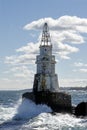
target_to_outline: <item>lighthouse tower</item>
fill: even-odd
[[[68,94],[64,92],[59,91],[59,88],[57,74],[55,74],[55,63],[56,65],[55,57],[56,56],[52,55],[52,46],[51,42],[50,35],[47,23],[45,23],[43,27],[42,37],[41,39],[40,50],[40,54],[36,57],[37,71],[34,77],[33,90],[32,92],[28,92],[24,93],[22,97],[31,100],[37,104],[45,104],[51,107],[51,109],[55,112],[70,112],[72,111],[71,102],[71,95]]]
[[[41,37],[40,52],[40,56],[39,54],[36,58],[37,69],[37,73],[35,75],[33,87],[33,92],[34,92],[37,93],[35,92],[45,91],[58,92],[59,88],[57,74],[55,74],[55,63],[56,65],[55,57],[56,56],[52,55],[52,47],[50,35],[49,30],[47,23],[45,23],[43,27],[42,38]]]

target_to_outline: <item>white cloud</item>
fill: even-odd
[[[87,79],[59,79],[59,85],[63,87],[83,87],[87,86]]]
[[[79,67],[87,67],[87,64],[80,62],[76,62],[75,61],[74,66]]]
[[[61,17],[56,19],[50,18],[43,18],[36,21],[34,21],[24,26],[24,29],[29,30],[33,30],[42,29],[43,26],[45,22],[47,22],[49,26],[50,30],[55,30],[62,31],[66,30],[71,31],[69,30],[76,32],[87,33],[87,19],[86,18],[82,18],[75,16],[69,16],[65,15],[67,16],[63,16]]]
[[[57,57],[59,58],[59,57],[63,59],[70,59],[70,54],[75,53],[77,53],[79,50],[79,45],[84,43],[85,41],[85,40],[82,34],[87,33],[87,19],[81,18],[74,16],[63,16],[57,19],[50,18],[46,18],[40,19],[36,21],[34,21],[24,26],[24,29],[29,30],[37,30],[42,31],[43,26],[45,22],[47,22],[49,27],[51,37],[51,41],[53,46],[53,52],[56,53]],[[28,65],[32,65],[32,68],[36,69],[35,68],[35,62],[36,56],[39,52],[39,48],[41,35],[41,31],[38,39],[37,37],[37,40],[35,44],[33,41],[24,46],[20,47],[21,48],[16,49],[16,55],[10,56],[6,56],[5,59],[5,63],[9,64],[11,65],[10,70],[10,72],[13,72],[14,77],[18,78],[27,79],[31,79],[35,72],[32,72],[34,71],[26,66]],[[87,64],[85,64],[78,62],[80,63],[74,63],[74,66],[85,67],[87,66]],[[85,72],[87,71],[86,68],[80,68],[79,71],[81,72]],[[70,86],[71,83],[71,80],[67,80],[67,82]],[[65,82],[66,81],[62,82],[65,83]],[[62,83],[61,80],[60,82]]]
[[[80,72],[87,73],[87,69],[81,68],[83,69],[79,69]]]
[[[75,16],[63,16],[57,19],[50,18],[46,18],[40,19],[36,21],[34,21],[24,26],[24,29],[31,30],[38,30],[38,29],[42,30],[44,23],[47,22],[48,24],[51,35],[52,42],[54,51],[60,58],[65,59],[70,59],[70,58],[69,54],[78,52],[79,50],[79,48],[75,47],[75,44],[81,44],[85,42],[84,39],[84,37],[79,33],[87,33],[86,31],[87,27],[87,19],[80,18]],[[17,56],[6,57],[6,63],[17,64],[28,64],[31,59],[31,62],[35,60],[35,54],[39,53],[38,52],[40,43],[38,42],[35,43],[31,42],[24,46],[17,49],[16,48],[16,52],[20,52],[25,54],[20,54],[20,56],[17,55]],[[40,41],[41,34],[40,33],[39,40]],[[69,45],[72,43],[74,46]],[[84,28],[85,26],[85,30]]]
[[[9,64],[14,65],[27,64],[25,65],[29,64],[33,64],[35,60],[35,54],[20,54],[22,55],[18,55],[8,56],[10,57],[6,56],[5,59],[5,63]]]
[[[20,90],[24,89],[28,89],[32,88],[32,79],[26,79],[26,80],[22,78],[22,79],[15,78],[17,79],[13,78],[9,79],[10,78],[3,78],[1,79],[0,80],[0,90],[10,90],[8,89],[13,90],[19,90],[20,88]]]
[[[63,31],[59,32],[58,31],[54,32],[56,33],[54,36],[55,37],[56,35],[57,40],[58,38],[60,42],[66,42],[76,44],[80,44],[84,42],[84,41],[83,37],[79,34],[72,31]],[[53,33],[51,34],[53,35]],[[53,31],[52,30],[52,32],[53,32]]]
[[[26,80],[29,80],[33,78],[35,73],[35,66],[30,66],[26,65],[28,66],[24,65],[21,65],[17,66],[12,66],[8,69],[10,70],[3,73],[5,74],[9,74],[10,75],[11,73],[11,76],[8,76],[11,78],[12,75],[13,77],[18,79],[22,78]]]
[[[82,68],[78,69],[74,69],[73,72],[76,72],[85,73],[83,74],[87,73],[87,68]]]
[[[1,84],[0,89],[3,90],[10,90],[8,89],[13,90],[17,90],[21,89],[19,90],[24,89],[29,89],[33,87],[33,80],[35,79],[31,78],[33,79],[29,79],[29,78],[25,80],[25,78],[21,77],[23,78],[18,79],[20,78],[14,79],[9,79],[5,78],[0,80],[0,86]],[[87,79],[59,79],[59,86],[62,87],[60,86],[65,87],[83,87],[87,86]]]
[[[0,88],[1,89],[8,89],[6,88],[11,89],[21,89],[32,88],[33,87],[33,83],[35,71],[35,66],[23,65],[18,65],[14,66],[16,65],[11,65],[9,69],[8,67],[8,71],[6,73],[4,72],[5,75],[4,78],[0,79],[0,84],[2,85]],[[3,85],[3,88],[2,87]]]
[[[87,20],[86,18],[82,18],[75,16],[63,16],[57,19],[49,18],[43,18],[36,21],[34,21],[24,26],[24,29],[29,30],[42,30],[44,23],[47,22],[48,24],[51,35],[52,43],[54,47],[54,51],[56,51],[61,58],[66,59],[70,59],[69,54],[78,52],[79,50],[80,49],[76,47],[75,48],[75,44],[81,44],[85,42],[85,40],[83,39],[85,39],[82,35],[82,33],[87,33]],[[74,45],[74,46],[69,45],[72,44]]]
[[[5,59],[5,63],[13,65],[21,65],[19,64],[24,65],[31,64],[35,64],[36,55],[39,53],[39,41],[38,43],[34,44],[36,43],[28,43],[28,44],[17,49],[16,48],[16,53],[18,54],[11,56],[6,56]]]
[[[31,22],[31,23],[24,26],[24,29],[29,30],[33,29],[32,30],[42,29],[44,23],[47,22],[50,28],[50,30],[60,30],[58,31],[64,30],[62,31],[67,30],[72,30],[81,32],[85,32],[83,31],[87,32],[87,19],[85,18],[80,18],[76,16],[69,16],[65,15],[67,16],[63,16],[57,19],[49,18],[43,18],[36,21]]]
[[[18,52],[22,52],[30,54],[34,53],[32,54],[37,54],[38,52],[40,43],[36,43],[30,42],[32,43],[29,43],[25,46],[22,47],[18,49],[15,50]]]
[[[30,36],[33,38],[37,37],[36,36],[36,34],[32,33],[30,33]]]
[[[74,65],[74,66],[78,68],[73,70],[74,72],[87,73],[87,64],[85,63],[79,62],[75,62]]]
[[[32,78],[34,74],[34,70],[33,70],[26,66],[19,66],[11,68],[10,72],[11,71],[14,72],[14,76],[17,77],[22,78],[22,77],[26,79],[27,78]]]

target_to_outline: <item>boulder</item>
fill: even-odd
[[[87,116],[87,102],[82,102],[78,104],[75,109],[75,115],[78,116]]]

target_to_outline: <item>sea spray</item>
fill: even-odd
[[[6,121],[11,120],[13,118],[17,111],[17,109],[20,103],[19,104],[19,99],[17,103],[16,101],[16,104],[12,105],[0,105],[0,124],[1,124]]]
[[[17,110],[17,112],[15,116],[14,115],[13,119],[20,120],[22,119],[23,120],[32,118],[40,114],[41,113],[48,112],[52,112],[51,108],[46,105],[42,105],[41,103],[41,105],[37,105],[33,102],[31,100],[24,98],[22,102],[19,106]]]
[[[26,102],[24,100],[22,103],[22,98],[20,98],[23,92],[24,91],[17,91],[12,94],[10,94],[11,92],[7,93],[8,92],[1,92],[0,95],[0,99],[2,99],[4,98],[4,102],[2,101],[0,105],[0,130],[36,130],[34,129],[41,130],[87,130],[87,117],[83,118],[76,118],[75,116],[67,114],[61,113],[56,113],[55,115],[48,113],[43,112],[40,114],[39,115],[36,113],[37,115],[36,117],[32,116],[30,120],[26,120],[29,119],[28,114],[27,119],[25,116],[25,120],[21,115],[21,120],[13,120],[13,117],[19,118],[21,113],[18,111],[21,106]],[[75,98],[73,101],[74,104],[76,104],[76,102],[74,102],[80,100],[80,103],[82,100],[87,101],[87,92],[85,91],[84,90],[82,94],[81,92],[82,97],[78,95],[78,91],[74,92],[71,90],[69,90],[73,96],[73,100]],[[25,103],[27,104],[26,107],[28,107],[28,112],[29,112],[29,104],[32,111],[33,108],[30,106],[34,106],[33,105],[32,103]],[[40,109],[34,104],[35,110],[36,111],[36,109]],[[12,99],[12,102],[9,102],[9,99]],[[3,96],[3,93],[6,93],[5,96]],[[9,94],[12,95],[8,97],[10,98],[7,98]],[[39,106],[43,108],[44,105]],[[12,103],[14,105],[9,105]],[[27,113],[26,111],[25,109],[25,113]],[[80,90],[79,93],[80,95]],[[14,94],[14,99],[13,97]],[[78,101],[77,104],[79,103]],[[47,109],[48,111],[48,106]],[[31,110],[30,112],[31,115]],[[33,117],[35,118],[32,118]]]
[[[85,119],[80,118],[76,118],[76,117],[70,114],[58,113],[57,113],[54,115],[53,115],[49,113],[42,113],[40,114],[36,117],[29,121],[31,122],[28,122],[28,126],[29,130],[31,127],[31,129],[38,128],[40,129],[45,128],[47,130],[87,130],[87,120]]]
[[[16,107],[6,107],[0,106],[0,124],[4,122],[5,121],[9,120],[15,115],[16,111]]]

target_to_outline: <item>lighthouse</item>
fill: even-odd
[[[49,28],[47,23],[44,23],[43,28],[41,40],[40,47],[40,51],[39,55],[36,56],[36,63],[37,67],[36,74],[34,76],[34,80],[32,92],[27,92],[22,95],[23,98],[26,98],[33,101],[34,103],[38,105],[39,104],[47,104],[45,105],[50,106],[54,113],[55,112],[70,112],[72,111],[71,100],[71,95],[67,94],[69,93],[61,92],[59,89],[58,78],[56,73],[55,72],[55,63],[56,65],[55,57],[52,53],[52,46],[53,46],[51,42],[51,36],[50,38]]]
[[[59,89],[58,80],[57,74],[55,74],[55,63],[56,65],[55,57],[56,56],[52,55],[52,45],[50,36],[49,29],[47,23],[45,23],[43,27],[42,37],[41,40],[40,49],[40,53],[36,58],[37,69],[37,73],[35,75],[34,81],[33,90],[35,93],[41,91],[45,91],[58,92]]]

